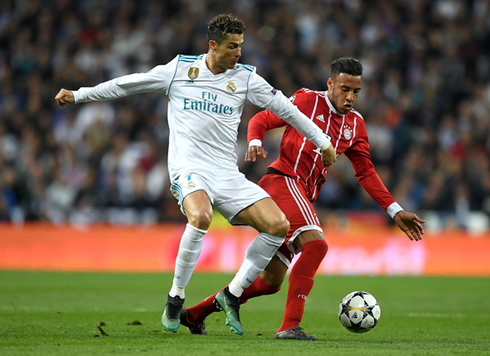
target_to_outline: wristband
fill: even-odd
[[[249,149],[252,146],[260,146],[261,148],[262,144],[262,141],[258,139],[254,139],[250,140],[250,141],[248,145]]]
[[[386,210],[386,211],[388,214],[393,219],[397,213],[403,210],[403,209],[397,202],[393,202]]]
[[[324,151],[330,147],[331,146],[331,142],[329,137],[328,140],[321,148],[322,151]]]

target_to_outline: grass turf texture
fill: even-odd
[[[234,335],[224,323],[224,313],[214,313],[206,320],[207,336],[191,335],[182,325],[177,333],[163,332],[160,319],[172,278],[169,274],[65,273],[0,271],[0,355],[54,355],[123,354],[166,355],[248,355],[252,354],[311,355],[341,355],[354,354],[384,355],[405,354],[409,355],[490,354],[490,279],[480,278],[366,277],[318,276],[313,290],[307,302],[302,325],[307,333],[318,337],[319,342],[307,342],[273,339],[274,332],[281,324],[288,284],[276,295],[252,299],[241,307],[241,317],[245,332],[244,336]],[[362,334],[351,333],[342,327],[337,316],[339,302],[345,295],[354,290],[367,290],[378,299],[382,312],[379,324],[372,331]],[[187,290],[186,306],[192,306],[231,280],[232,275],[214,274],[195,274]]]

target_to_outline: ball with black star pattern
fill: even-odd
[[[375,297],[369,293],[364,291],[356,291],[349,294],[343,298],[339,306],[338,316],[341,323],[348,330],[355,333],[363,333],[373,329],[377,325],[381,312],[379,304]]]

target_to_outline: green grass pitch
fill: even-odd
[[[223,313],[214,313],[206,320],[207,336],[192,335],[182,326],[177,333],[164,332],[159,321],[173,277],[169,274],[73,273],[0,271],[0,355],[7,355],[278,355],[477,355],[490,354],[490,278],[384,277],[334,276],[317,276],[314,288],[307,302],[302,325],[308,333],[318,337],[318,342],[302,342],[287,340],[274,340],[273,335],[281,323],[286,298],[287,282],[276,295],[252,299],[241,307],[241,318],[246,334],[242,336],[235,335],[225,326]],[[351,333],[342,327],[337,316],[338,305],[343,296],[354,290],[365,290],[373,294],[379,301],[382,313],[379,323],[372,331],[362,334]],[[193,305],[230,281],[233,275],[195,273],[186,291],[186,306]]]

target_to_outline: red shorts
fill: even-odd
[[[295,253],[299,252],[298,248],[294,245],[294,240],[300,233],[310,230],[315,230],[322,231],[317,215],[311,203],[307,197],[306,191],[304,185],[300,182],[290,177],[274,174],[266,174],[258,183],[272,198],[284,213],[290,224],[290,229],[286,237],[285,243],[278,250],[282,254],[286,254],[286,258],[290,261]],[[289,248],[289,254],[287,251]]]

